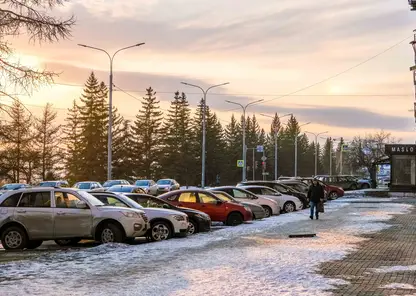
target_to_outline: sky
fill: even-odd
[[[348,140],[383,130],[389,132],[404,143],[415,143],[415,120],[413,116],[414,89],[410,67],[414,62],[414,53],[409,43],[412,39],[416,13],[410,11],[406,0],[339,0],[335,1],[283,0],[240,1],[208,0],[73,0],[53,12],[54,16],[67,17],[74,13],[77,21],[70,39],[52,44],[32,44],[23,36],[10,41],[22,63],[37,68],[44,68],[61,73],[54,85],[44,87],[20,98],[34,114],[38,114],[47,102],[52,103],[62,121],[73,100],[80,97],[83,84],[93,70],[102,81],[108,82],[109,58],[102,52],[77,46],[78,43],[106,49],[111,54],[121,48],[142,42],[146,45],[119,52],[114,59],[114,83],[117,87],[113,95],[114,104],[125,118],[133,120],[141,105],[140,99],[150,85],[156,92],[163,109],[167,109],[175,91],[186,92],[192,108],[196,107],[203,94],[199,89],[183,85],[181,81],[199,85],[203,88],[226,82],[231,84],[210,90],[206,102],[218,115],[223,125],[228,123],[232,114],[240,117],[242,109],[225,102],[229,100],[243,104],[262,99],[262,103],[248,107],[247,116],[255,114],[262,127],[269,131],[271,119],[260,114],[268,115],[293,113],[301,124],[309,122],[302,130],[314,133],[327,132],[324,136],[343,137]]]

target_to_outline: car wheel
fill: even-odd
[[[330,191],[329,197],[331,200],[339,198],[338,197],[338,196],[337,192],[333,191],[331,193]]]
[[[239,225],[243,223],[243,218],[241,214],[239,213],[234,213],[236,212],[229,214],[228,218],[227,219],[226,224],[229,226],[235,226]]]
[[[111,223],[108,223],[102,227],[100,232],[99,237],[100,242],[104,244],[107,243],[122,243],[124,240],[123,233],[119,226],[117,226]]]
[[[350,190],[357,190],[357,185],[353,184],[352,186],[351,184]]]
[[[286,201],[283,207],[283,211],[286,213],[294,212],[296,209],[296,207],[294,203],[290,201],[287,202]]]
[[[1,238],[1,242],[5,250],[13,250],[24,249],[26,246],[28,241],[26,233],[21,227],[16,226],[12,226],[7,228],[3,231]]]
[[[192,235],[199,232],[198,231],[197,223],[192,220],[189,220],[188,235]]]
[[[265,218],[268,218],[272,216],[272,209],[270,207],[266,206],[262,206],[265,212]]]
[[[157,221],[152,223],[150,236],[152,241],[159,241],[166,240],[170,238],[172,234],[171,235],[171,230],[169,226],[166,222],[161,221]]]
[[[304,209],[304,205],[301,201],[299,206],[298,209],[299,210],[300,210]]]
[[[75,245],[80,241],[82,240],[79,238],[74,238],[72,239],[61,239],[55,240],[55,243],[60,246],[71,246]]]
[[[370,187],[370,185],[366,183],[362,184],[361,188],[364,189],[369,189]]]
[[[42,245],[43,241],[41,240],[29,240],[26,247],[28,249],[35,249]]]

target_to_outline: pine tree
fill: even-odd
[[[82,150],[81,135],[82,131],[81,126],[81,120],[80,115],[79,108],[74,99],[72,106],[72,108],[68,109],[68,112],[65,125],[63,127],[63,139],[66,147],[65,162],[66,171],[68,182],[73,183],[80,179],[82,177],[81,174],[83,160],[82,156]]]
[[[41,118],[36,118],[35,121],[36,136],[35,141],[36,147],[40,155],[40,175],[42,180],[46,180],[46,176],[48,172],[52,172],[58,169],[57,165],[62,162],[62,154],[59,149],[60,137],[61,126],[56,124],[57,112],[52,109],[52,105],[48,103],[43,110]]]
[[[336,156],[335,158],[336,153],[333,150],[333,143],[331,138],[327,138],[323,148],[322,161],[323,169],[325,174],[332,175],[334,174],[334,169],[336,166]],[[332,159],[332,172],[331,169],[331,161],[331,157]]]
[[[225,153],[227,156],[224,162],[224,170],[222,180],[225,184],[232,184],[238,182],[241,178],[241,171],[237,170],[236,166],[237,160],[242,159],[242,130],[240,125],[235,118],[233,113],[230,123],[226,126],[224,131],[225,149]]]
[[[81,99],[81,105],[79,109],[81,124],[81,130],[82,160],[83,158],[81,174],[82,178],[86,180],[97,180],[102,181],[106,180],[107,168],[106,162],[107,158],[107,137],[108,113],[106,100],[107,94],[107,88],[103,82],[99,83],[94,74],[92,72],[85,85]]]
[[[141,147],[140,151],[141,155],[137,159],[137,168],[140,168],[141,173],[144,178],[154,178],[156,172],[154,168],[155,164],[159,161],[161,148],[160,143],[162,135],[161,122],[162,124],[162,113],[159,106],[160,101],[156,97],[156,92],[150,87],[148,87],[146,96],[142,99],[142,108],[140,109],[132,128],[132,136],[136,144],[135,146],[140,145]]]
[[[131,124],[129,120],[125,120],[118,112],[115,107],[113,110],[113,117],[114,121],[112,132],[112,179],[126,179],[128,180],[133,178],[135,169],[133,159],[134,152],[132,148],[131,129]]]

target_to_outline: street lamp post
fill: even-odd
[[[245,135],[246,121],[245,116],[247,107],[256,103],[263,101],[263,99],[261,99],[249,103],[245,105],[243,105],[239,103],[227,100],[226,101],[227,103],[234,104],[240,106],[243,110],[243,128],[242,126],[243,132],[243,164],[242,181],[246,181],[246,152]]]
[[[275,164],[274,162],[275,169],[274,167],[275,173],[275,180],[279,179],[278,178],[278,141],[277,142],[278,136],[279,128],[275,128],[274,133],[275,131],[275,145],[274,158]],[[268,115],[264,114],[260,114],[260,115],[274,119],[276,117]],[[293,115],[294,114],[290,113],[276,118],[280,118],[279,119],[284,117]]]
[[[205,188],[205,169],[206,147],[206,99],[208,91],[214,88],[222,86],[229,84],[229,82],[224,83],[215,85],[209,87],[205,90],[201,87],[197,85],[192,84],[185,82],[181,82],[181,84],[197,88],[201,90],[203,94],[202,116],[202,150],[201,161],[202,165],[201,172],[201,188]]]
[[[315,136],[315,167],[314,174],[316,177],[317,173],[318,157],[318,137],[323,134],[328,133],[328,131],[323,132],[319,133],[314,133],[306,131],[304,132],[307,133],[311,134]]]
[[[294,168],[295,166],[294,173],[294,177],[297,177],[298,160],[298,135],[296,132],[295,139],[295,149],[294,163],[295,161]],[[310,124],[312,122],[308,122],[301,125],[299,125],[299,128],[306,125]]]
[[[137,44],[122,48],[118,50],[111,56],[106,50],[99,48],[82,44],[77,44],[79,46],[96,50],[104,52],[108,57],[110,61],[109,87],[109,107],[108,128],[108,152],[107,175],[107,179],[111,181],[112,173],[112,126],[113,122],[112,113],[112,103],[113,81],[113,64],[114,58],[118,52],[131,48],[138,47],[146,43],[137,43]]]

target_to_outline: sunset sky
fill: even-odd
[[[312,122],[305,130],[312,132],[329,131],[328,135],[335,137],[343,136],[347,139],[384,129],[407,143],[414,143],[416,130],[412,111],[414,98],[412,76],[408,68],[414,64],[413,50],[409,44],[416,21],[416,12],[411,12],[405,0],[318,0],[282,0],[240,1],[207,0],[74,0],[54,14],[65,16],[75,14],[77,21],[71,39],[54,44],[30,44],[23,38],[11,40],[23,64],[62,72],[55,85],[43,88],[29,96],[21,96],[22,100],[33,113],[38,113],[46,102],[52,103],[59,113],[60,120],[64,119],[73,99],[79,98],[83,84],[92,70],[108,84],[109,61],[104,53],[76,46],[81,43],[106,49],[111,53],[120,48],[144,41],[146,45],[119,53],[115,59],[113,83],[131,95],[116,90],[113,96],[115,105],[126,119],[133,119],[141,105],[139,100],[147,87],[152,86],[158,93],[162,108],[167,108],[176,90],[187,92],[191,107],[196,106],[201,96],[199,90],[179,84],[185,81],[206,87],[213,84],[231,82],[225,87],[216,89],[208,95],[207,103],[219,116],[225,126],[233,113],[239,116],[242,112],[224,101],[229,100],[243,103],[264,98],[264,103],[251,107],[247,115],[255,113],[262,126],[268,131],[271,119],[260,116],[259,113],[293,113],[301,123]],[[333,76],[337,76],[322,83],[316,83]],[[295,95],[280,97],[295,92]]]

